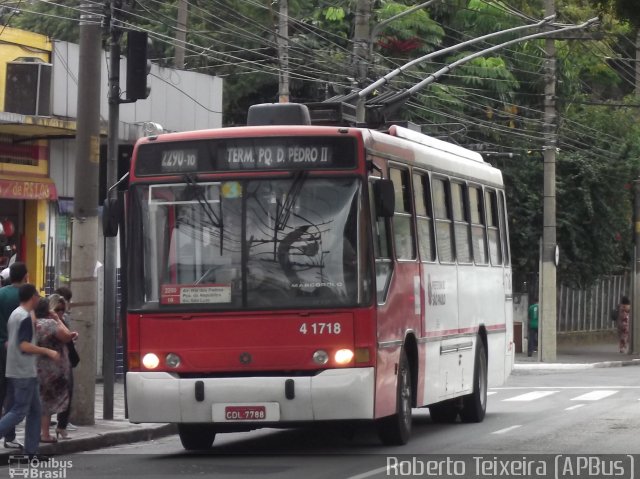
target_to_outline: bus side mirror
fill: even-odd
[[[377,216],[379,217],[388,218],[393,217],[395,206],[395,194],[393,182],[387,179],[381,179],[373,182],[373,191]]]
[[[106,198],[103,204],[102,220],[103,234],[106,237],[113,237],[117,236],[120,217],[120,201],[116,198]]]

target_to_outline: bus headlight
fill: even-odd
[[[160,362],[158,357],[156,354],[152,353],[147,353],[143,358],[142,362],[143,366],[147,369],[153,369],[157,368]]]
[[[323,365],[327,363],[329,359],[329,356],[327,352],[323,350],[318,350],[314,352],[313,356],[313,360],[316,364]]]
[[[170,353],[166,355],[165,361],[167,365],[168,366],[172,368],[176,368],[180,365],[181,361],[180,357],[176,354],[172,353]]]
[[[336,352],[334,358],[336,363],[340,365],[344,365],[349,363],[353,359],[354,355],[353,351],[349,349],[341,349],[337,351]]]

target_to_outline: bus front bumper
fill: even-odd
[[[180,378],[175,374],[163,372],[128,372],[126,376],[129,419],[135,423],[169,423],[248,422],[231,418],[229,411],[241,408],[258,409],[265,408],[268,416],[265,422],[293,422],[374,419],[374,401],[375,375],[374,368],[346,368],[327,370],[310,377],[284,377],[190,378]],[[287,399],[286,387],[289,391],[288,396],[292,399]],[[289,380],[289,386],[284,385]]]

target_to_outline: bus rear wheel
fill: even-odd
[[[403,445],[407,443],[411,435],[412,421],[412,393],[411,372],[409,362],[404,349],[401,352],[398,370],[398,375],[396,399],[396,414],[378,420],[377,424],[378,434],[383,444],[388,445]]]
[[[477,338],[478,345],[476,351],[474,374],[473,393],[463,397],[463,406],[460,412],[461,420],[468,423],[475,422],[482,422],[485,416],[486,411],[488,382],[486,349],[484,343],[480,337]]]
[[[208,424],[178,424],[178,433],[182,444],[185,450],[206,450],[212,448],[216,433],[214,427]]]

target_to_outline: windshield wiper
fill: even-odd
[[[210,224],[214,227],[219,229],[220,245],[220,256],[223,252],[224,228],[222,210],[222,201],[220,197],[219,202],[219,214],[216,213],[204,194],[203,188],[196,181],[194,177],[186,173],[183,177],[187,186],[186,191],[187,195],[187,199],[195,199],[207,216]]]

